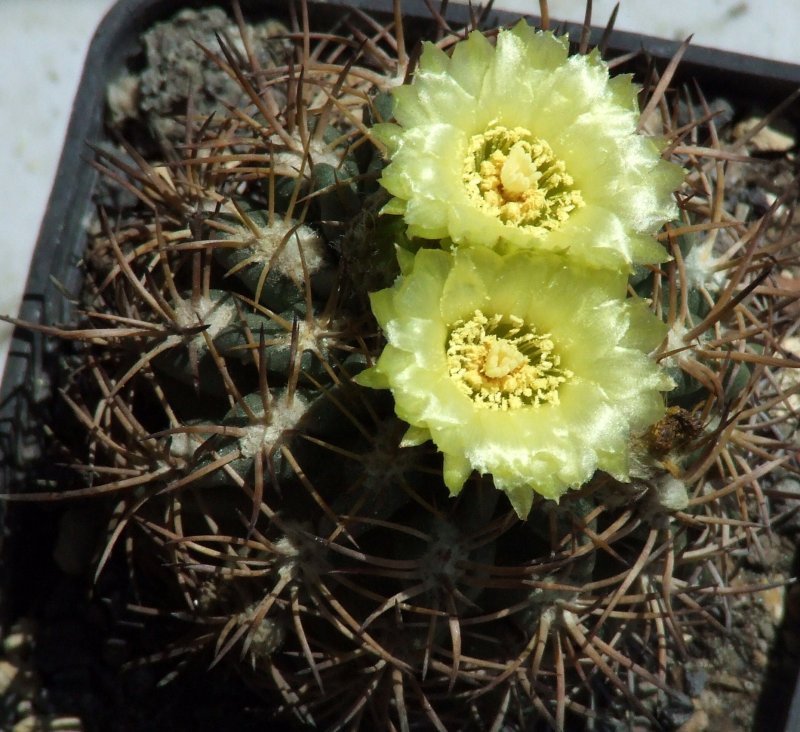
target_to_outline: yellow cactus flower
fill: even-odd
[[[396,124],[377,124],[373,134],[387,146],[391,160],[380,182],[393,197],[384,211],[405,216],[410,236],[497,248],[500,252],[527,248],[563,252],[586,266],[630,271],[632,265],[665,261],[668,255],[652,236],[665,222],[677,214],[673,193],[684,177],[681,167],[661,159],[659,142],[636,132],[638,118],[637,89],[627,74],[610,78],[607,66],[597,53],[568,56],[568,39],[538,31],[521,21],[512,30],[500,30],[495,47],[478,31],[456,45],[450,57],[430,43],[426,45],[412,83],[394,90]]]
[[[563,257],[526,251],[501,255],[488,248],[459,248],[455,252],[422,248],[416,255],[400,252],[402,274],[392,287],[371,294],[371,306],[388,342],[376,364],[355,379],[364,386],[392,389],[398,416],[410,425],[404,444],[418,444],[431,438],[444,456],[444,480],[453,495],[458,493],[473,470],[492,475],[496,487],[506,493],[520,517],[528,515],[535,493],[553,499],[587,482],[598,469],[624,481],[628,476],[630,434],[643,430],[664,415],[662,391],[672,388],[672,382],[647,354],[661,342],[667,329],[640,301],[625,299],[626,279],[621,273],[571,267]]]

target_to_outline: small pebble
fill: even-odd
[[[747,144],[750,148],[760,152],[785,152],[794,147],[796,143],[795,136],[787,124],[777,124],[786,127],[787,132],[783,132],[768,125],[760,130],[748,140]],[[742,139],[761,122],[763,118],[753,117],[736,124],[733,133],[735,139]]]
[[[736,692],[748,692],[752,690],[754,686],[752,682],[727,673],[716,674],[711,680],[711,683],[720,688]]]
[[[638,692],[639,696],[649,696],[658,692],[659,688],[650,682],[646,681],[641,681],[638,685]]]
[[[0,660],[0,698],[4,697],[16,679],[19,673],[19,667],[16,665],[5,660]]]
[[[709,727],[709,720],[708,715],[704,710],[700,709],[694,712],[688,721],[678,728],[677,732],[705,732]]]
[[[775,633],[775,625],[771,619],[766,618],[758,622],[758,631],[760,638],[769,643],[774,639]]]
[[[83,726],[80,718],[69,716],[59,716],[53,717],[49,716],[29,715],[14,726],[13,732],[83,732]]]
[[[777,625],[782,621],[784,613],[785,590],[785,586],[778,586],[763,591],[759,593],[763,605],[770,615],[775,625]]]
[[[704,669],[686,669],[685,674],[686,692],[692,697],[698,697],[704,691],[708,678],[708,672]]]
[[[21,631],[19,632],[12,632],[3,640],[3,653],[6,655],[17,655],[26,650],[27,650],[30,645],[30,636],[25,632]]]

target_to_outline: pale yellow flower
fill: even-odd
[[[374,127],[375,136],[387,145],[391,160],[380,181],[393,198],[384,211],[404,216],[410,236],[451,241],[458,245],[491,246],[500,250],[531,249],[565,252],[575,261],[593,267],[630,271],[631,265],[666,261],[666,252],[652,237],[665,222],[677,214],[673,193],[684,177],[681,167],[662,160],[659,142],[636,132],[638,118],[637,89],[626,74],[610,78],[606,64],[597,53],[569,56],[567,39],[533,29],[522,20],[511,30],[500,30],[495,47],[478,31],[456,45],[451,57],[427,43],[412,83],[394,90],[396,123]]]
[[[487,248],[463,248],[452,252],[424,249],[413,255],[401,251],[402,274],[393,287],[371,294],[372,308],[388,342],[375,366],[356,377],[359,384],[392,390],[398,416],[410,425],[405,441],[409,445],[432,439],[444,456],[444,481],[452,493],[457,494],[473,470],[492,475],[496,487],[506,493],[520,517],[528,514],[535,493],[556,499],[567,490],[584,484],[600,469],[622,480],[627,478],[630,435],[654,423],[664,414],[662,391],[671,388],[672,383],[647,354],[663,339],[666,330],[641,301],[625,300],[626,280],[621,273],[571,268],[563,257],[524,251],[503,256]]]

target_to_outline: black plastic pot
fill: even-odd
[[[120,0],[101,23],[92,43],[74,105],[59,166],[39,236],[19,318],[35,323],[52,324],[70,323],[73,307],[64,293],[77,294],[82,286],[79,264],[85,244],[85,226],[93,212],[92,195],[98,175],[88,162],[92,154],[88,145],[105,141],[104,114],[107,86],[126,70],[126,65],[141,52],[140,34],[159,20],[165,19],[184,7],[203,7],[216,3],[199,0],[177,3],[173,0]],[[64,345],[31,330],[17,329],[13,336],[10,353],[0,389],[0,493],[25,489],[21,482],[44,453],[41,426],[52,420],[54,375]],[[768,111],[800,87],[800,67],[702,48],[688,48],[676,78],[677,84],[696,81],[708,99],[722,97],[731,101],[735,109]],[[645,64],[652,58],[662,70],[678,48],[678,43],[614,31],[606,44],[611,52],[643,51],[636,64]],[[246,19],[287,15],[287,5],[283,2],[241,2]],[[345,13],[343,6],[309,0],[315,24],[322,26]],[[423,0],[404,0],[405,15],[425,25],[430,15]],[[351,3],[372,12],[388,14],[391,1],[367,0]],[[800,686],[784,729],[800,730]],[[466,6],[450,5],[447,15],[456,24],[467,21],[469,10]],[[516,16],[501,12],[491,13],[491,23],[511,23]],[[567,25],[573,40],[580,37],[580,27]],[[785,113],[800,119],[800,104]],[[598,42],[602,31],[594,30],[591,39]],[[5,505],[0,501],[0,520]]]

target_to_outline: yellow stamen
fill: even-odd
[[[477,407],[506,410],[526,406],[537,407],[543,403],[558,405],[558,390],[560,385],[572,377],[573,373],[560,367],[560,358],[554,351],[554,345],[548,334],[540,335],[520,318],[513,316],[493,315],[490,319],[477,309],[471,319],[456,322],[451,330],[447,346],[448,372],[462,392],[471,398]]]
[[[574,188],[574,179],[567,173],[565,163],[557,158],[547,142],[535,137],[527,129],[519,127],[511,129],[495,125],[485,132],[471,138],[464,164],[464,182],[468,195],[476,205],[509,224],[553,231],[560,227],[573,210],[584,205],[580,191]]]

